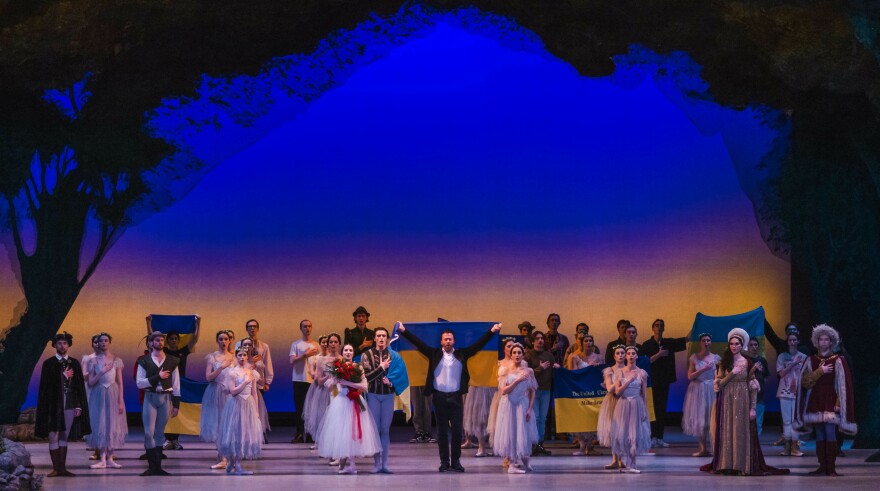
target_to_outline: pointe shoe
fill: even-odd
[[[107,468],[107,463],[104,459],[88,466],[92,469],[103,469]]]
[[[642,473],[641,472],[641,471],[635,468],[630,468],[622,470],[627,473],[638,474]]]
[[[330,466],[336,466],[340,465],[340,463],[341,459],[333,459],[328,462],[329,467]]]
[[[708,457],[709,455],[708,451],[704,450],[696,452],[695,452],[690,455],[693,457],[699,457],[697,458],[704,457]]]
[[[585,456],[586,454],[586,452],[579,450],[572,453],[573,456]]]
[[[227,467],[228,463],[226,459],[224,459],[210,466],[211,469],[223,469]]]
[[[116,469],[123,468],[123,466],[117,463],[114,458],[110,458],[107,462],[108,467]]]
[[[510,474],[524,474],[527,472],[526,471],[511,464],[508,468],[507,473]]]
[[[611,470],[620,469],[620,467],[618,463],[616,462],[612,462],[612,463],[605,465],[604,468],[606,470]]]

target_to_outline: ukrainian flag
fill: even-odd
[[[430,322],[428,323],[404,323],[406,329],[416,336],[429,346],[440,347],[440,335],[443,330],[451,330],[455,337],[455,345],[459,347],[466,347],[475,342],[497,322]],[[493,336],[480,352],[468,360],[468,368],[470,375],[470,385],[474,386],[497,387],[498,336]],[[393,345],[405,362],[409,379],[421,384],[426,380],[429,362],[426,357],[419,352],[416,347],[401,336]]]
[[[164,333],[175,332],[179,333],[180,337],[179,347],[188,346],[194,335],[196,327],[196,315],[172,315],[150,314],[150,326],[152,331],[158,331]]]
[[[711,351],[720,355],[727,347],[727,335],[734,328],[738,327],[744,329],[749,335],[750,339],[757,339],[759,344],[759,352],[764,352],[765,336],[764,332],[765,312],[762,306],[748,312],[726,316],[710,316],[697,312],[688,343],[688,354],[699,352],[699,335],[705,333],[711,335],[713,340]],[[743,346],[744,351],[748,348]]]
[[[166,433],[196,435],[200,435],[200,422],[201,404],[204,393],[208,385],[208,382],[202,382],[193,380],[185,377],[180,377],[181,401],[177,417],[169,419],[165,429]]]
[[[586,432],[593,432],[597,430],[598,418],[602,403],[607,391],[602,385],[604,381],[602,371],[607,365],[599,365],[576,370],[557,369],[553,370],[553,392],[557,432],[567,433]],[[655,421],[650,374],[650,356],[640,356],[636,365],[648,373],[647,406],[650,421]]]

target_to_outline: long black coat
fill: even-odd
[[[68,356],[68,365],[74,372],[68,395],[66,408],[64,407],[62,363],[53,355],[42,364],[35,425],[35,437],[47,438],[50,432],[66,431],[63,410],[79,407],[83,410],[80,416],[74,418],[72,426],[68,435],[68,440],[77,440],[91,432],[85,384],[82,367],[76,359]]]

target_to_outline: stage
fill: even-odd
[[[499,457],[474,458],[475,449],[462,450],[462,462],[466,473],[437,473],[439,462],[436,444],[410,444],[411,430],[408,426],[392,428],[392,444],[389,465],[394,475],[371,475],[372,459],[358,459],[358,476],[340,475],[305,444],[289,444],[292,428],[279,428],[272,432],[261,461],[245,462],[244,468],[255,472],[254,476],[228,476],[222,471],[210,470],[209,466],[215,462],[213,446],[187,436],[180,437],[185,450],[165,452],[171,457],[163,462],[163,467],[175,475],[168,477],[139,477],[147,462],[136,460],[143,451],[140,432],[130,434],[125,448],[117,452],[122,469],[89,470],[88,454],[82,442],[72,444],[68,458],[68,467],[78,477],[44,479],[44,489],[142,489],[209,490],[251,488],[264,489],[274,486],[308,488],[411,489],[416,486],[423,490],[460,488],[501,489],[513,486],[530,489],[572,489],[580,487],[595,489],[632,488],[667,489],[671,490],[725,488],[775,489],[816,488],[876,489],[876,480],[880,475],[880,464],[867,464],[863,461],[875,451],[846,449],[847,456],[838,459],[838,470],[844,475],[838,478],[812,477],[804,474],[817,466],[812,442],[805,442],[803,458],[775,456],[782,448],[768,445],[779,435],[773,427],[761,437],[769,465],[791,468],[793,475],[777,477],[731,477],[705,474],[696,469],[708,459],[690,457],[696,446],[678,431],[667,430],[668,449],[656,449],[656,456],[639,458],[640,474],[622,474],[601,469],[610,460],[607,449],[600,449],[607,456],[595,457],[575,457],[570,455],[573,450],[561,442],[547,445],[553,456],[533,458],[534,474],[510,475],[503,471]],[[47,443],[28,444],[37,473],[45,474],[51,470]]]

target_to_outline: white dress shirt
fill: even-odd
[[[434,372],[434,389],[441,392],[458,392],[460,388],[462,367],[462,363],[453,355],[454,349],[450,352],[443,351],[443,357]]]
[[[136,384],[139,389],[148,389],[153,390],[154,388],[148,379],[145,369],[138,363],[136,378]],[[170,391],[173,396],[180,396],[180,386],[178,369],[175,367],[171,374],[172,382],[172,388]],[[166,358],[164,352],[159,352],[158,354],[154,351],[151,355],[151,359],[156,366],[161,367]],[[161,384],[157,385],[157,389],[161,387]],[[158,392],[162,392],[162,390],[155,390]]]

